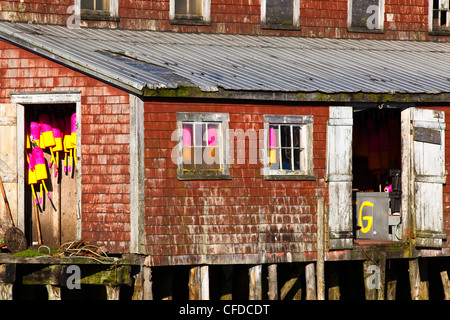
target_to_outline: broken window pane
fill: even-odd
[[[294,5],[293,0],[266,0],[266,23],[272,25],[293,25]]]

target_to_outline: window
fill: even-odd
[[[176,24],[206,25],[210,25],[210,0],[170,0],[170,9],[169,14],[171,23]]]
[[[450,19],[449,0],[434,0],[429,2],[433,4],[432,5],[432,13],[429,15],[432,17],[431,24],[431,31],[450,31]]]
[[[379,33],[383,32],[384,26],[384,0],[348,0],[348,19],[347,26],[349,31],[354,32],[366,32]]]
[[[288,116],[266,115],[264,117],[266,137],[266,151],[267,159],[265,162],[265,179],[291,179],[314,180],[312,161],[312,134],[313,116]]]
[[[300,9],[299,0],[261,0],[261,24],[262,28],[271,29],[300,29],[299,20]]]
[[[116,20],[118,13],[118,0],[76,0],[80,9],[81,15],[81,19],[86,20]]]
[[[178,129],[178,175],[180,179],[218,179],[229,178],[227,161],[228,149],[227,135],[229,115],[220,113],[177,113]]]

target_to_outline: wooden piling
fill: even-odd
[[[325,233],[325,227],[324,222],[325,208],[324,199],[320,197],[317,204],[317,300],[325,300],[325,276],[324,261],[325,249],[324,251],[325,243],[324,235]]]
[[[316,300],[317,297],[316,292],[316,282],[315,263],[313,262],[309,263],[305,266],[306,291],[306,300]]]
[[[106,285],[106,290],[107,300],[119,300],[120,298],[120,286]]]
[[[327,275],[328,285],[327,284],[328,290],[328,300],[340,300],[340,294],[339,277],[338,266],[334,264],[330,264],[329,268],[330,270]]]
[[[386,300],[396,300],[397,280],[397,272],[396,268],[393,264],[393,263],[389,261],[387,266],[386,267]]]
[[[47,284],[46,286],[48,294],[48,300],[61,300],[61,288],[58,286]]]
[[[277,264],[272,264],[268,266],[268,299],[271,300],[278,300],[278,282],[277,278],[278,278],[277,268]]]
[[[256,265],[249,268],[249,300],[262,300],[262,284],[261,280],[262,276],[262,265]]]
[[[209,266],[198,266],[190,269],[189,280],[189,300],[209,300],[210,296],[209,289]]]
[[[448,273],[446,270],[440,272],[442,282],[443,286],[444,296],[444,300],[450,300],[450,283]]]
[[[233,266],[231,265],[223,265],[222,268],[222,276],[220,277],[221,285],[220,300],[232,300],[233,296],[232,294],[233,284]]]

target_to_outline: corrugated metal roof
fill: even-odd
[[[374,40],[305,38],[214,34],[197,34],[109,29],[72,29],[62,26],[0,22],[0,38],[38,52],[56,60],[70,64],[138,90],[147,87],[151,89],[174,88],[181,86],[194,86],[211,93],[220,89],[243,91],[348,93],[450,93],[450,43]]]

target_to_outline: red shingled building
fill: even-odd
[[[424,296],[440,300],[447,288],[426,292],[404,282],[405,276],[422,282],[417,268],[445,277],[448,270],[449,190],[446,184],[448,146],[445,114],[449,109],[448,53],[448,10],[423,1],[250,1],[101,1],[78,0],[57,5],[30,1],[0,1],[0,131],[0,169],[16,226],[25,232],[29,246],[40,242],[32,192],[28,184],[26,141],[28,127],[44,113],[58,118],[76,114],[77,131],[74,169],[55,178],[54,167],[48,169],[49,196],[35,188],[44,199],[39,208],[39,223],[43,244],[60,244],[82,238],[107,250],[123,266],[127,279],[108,286],[127,285],[134,289],[134,298],[269,298],[356,298],[366,286],[366,297],[396,298],[390,293],[398,277],[397,298]],[[378,267],[386,285],[375,289],[368,287],[363,274],[371,265]],[[289,279],[304,278],[308,280],[297,288],[289,288]],[[11,289],[19,280],[8,278],[4,282]],[[46,163],[52,162],[51,151],[44,148]],[[9,220],[2,203],[1,222]],[[53,288],[65,288],[64,284],[55,281]],[[269,294],[260,290],[267,285]]]

